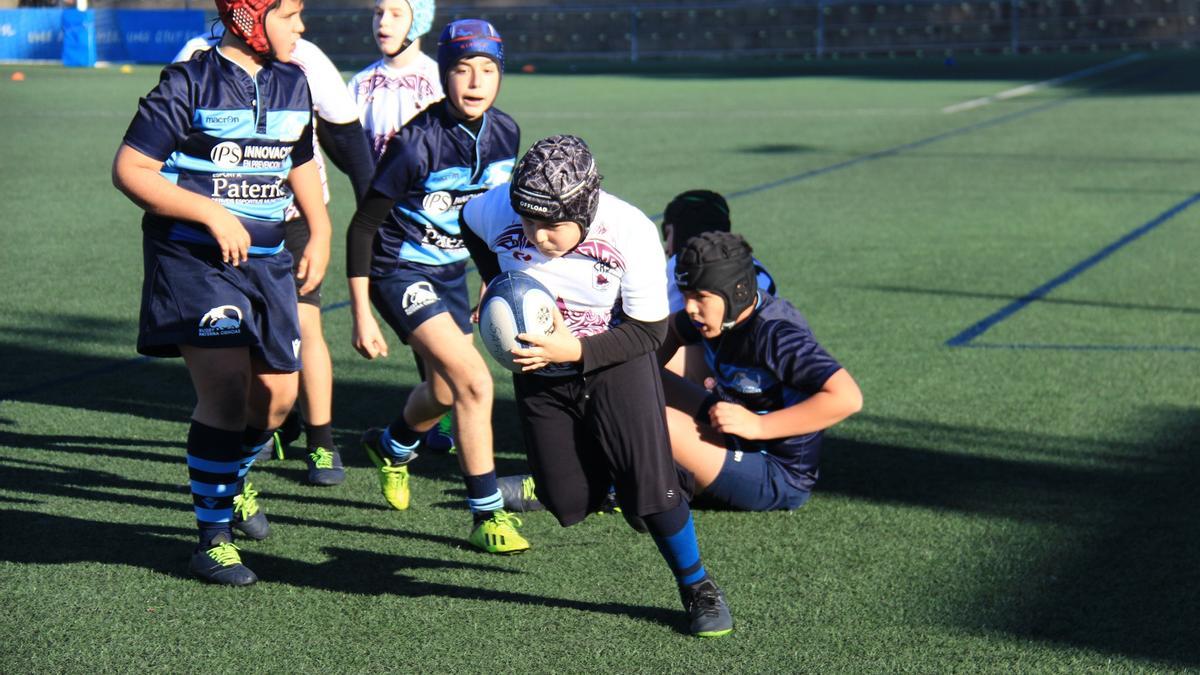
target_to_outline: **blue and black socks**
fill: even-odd
[[[384,430],[380,440],[381,450],[392,459],[399,463],[404,463],[408,461],[417,447],[423,434],[412,429],[401,416],[397,418]]]
[[[664,512],[642,516],[648,530],[676,578],[678,585],[689,586],[700,582],[707,578],[707,573],[702,563],[690,508],[686,501],[680,500],[677,506]]]
[[[243,462],[242,432],[221,430],[192,420],[187,441],[187,461],[194,511],[200,533],[200,547],[206,549],[213,538],[223,533],[232,541],[231,523],[233,516],[232,506],[234,496],[238,494]]]
[[[243,480],[261,449],[272,441],[272,432],[248,427],[241,432],[221,430],[193,420],[190,427],[187,442],[187,460],[194,511],[200,535],[200,548],[207,548],[215,536],[224,533],[232,542],[233,499],[241,492]]]
[[[494,470],[484,474],[464,477],[467,490],[467,502],[475,523],[491,517],[492,513],[503,508],[504,500],[498,485],[496,474]]]

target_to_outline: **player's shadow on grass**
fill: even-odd
[[[328,546],[321,551],[331,557],[320,564],[284,558],[260,551],[245,551],[245,561],[265,581],[305,588],[362,595],[394,595],[404,597],[440,597],[476,601],[503,602],[625,616],[668,624],[683,633],[682,612],[665,608],[619,603],[600,603],[501,590],[483,586],[455,585],[424,581],[415,574],[423,570],[461,570],[503,575],[523,573],[500,565],[406,556],[400,556]],[[105,522],[19,510],[0,510],[0,522],[5,523],[5,536],[0,537],[0,561],[19,564],[67,564],[84,562],[141,567],[175,578],[190,578],[186,571],[188,551],[195,532],[188,528]]]
[[[255,554],[253,566],[261,578],[276,582],[328,591],[368,595],[394,595],[402,597],[440,597],[464,600],[513,603],[524,606],[537,606],[625,616],[636,619],[650,620],[669,625],[682,633],[686,633],[682,611],[665,608],[612,602],[602,603],[501,590],[488,587],[445,584],[425,581],[411,574],[421,570],[463,569],[489,573],[518,574],[522,572],[495,565],[470,563],[405,556],[396,556],[366,551],[332,547],[321,549],[330,559],[319,564]]]
[[[195,402],[190,380],[181,360],[114,359],[88,356],[64,351],[14,344],[5,346],[6,358],[19,365],[16,387],[0,391],[7,399],[178,423],[184,430]],[[351,469],[372,467],[360,445],[361,431],[369,427],[389,423],[409,393],[412,387],[362,382],[342,377],[335,382],[335,439],[341,449],[344,463]],[[155,443],[130,439],[80,436],[22,435],[0,431],[0,445],[40,448],[60,452],[94,453],[99,456],[137,458],[160,462],[183,456],[185,436],[157,445],[168,451],[161,456],[153,452],[122,448],[129,446],[154,447]],[[501,473],[524,473],[523,448],[513,400],[498,397],[493,409],[495,448]],[[461,480],[457,456],[423,452],[413,467],[414,475],[432,479]],[[298,463],[274,463],[268,460],[257,464],[255,471],[265,471],[299,484],[305,483],[306,469]],[[289,448],[288,458],[300,459],[305,455],[303,436]],[[47,363],[56,364],[52,370],[44,370]]]
[[[1187,667],[1200,666],[1200,645],[1193,630],[1200,612],[1200,525],[1200,456],[1192,447],[1200,432],[1200,414],[1190,409],[1154,409],[1143,413],[1148,440],[1141,444],[1101,442],[1033,434],[992,432],[970,427],[934,426],[923,431],[941,447],[961,447],[957,452],[830,439],[816,496],[833,493],[869,501],[957,512],[1024,523],[1023,531],[1060,533],[1062,544],[1037,541],[1013,553],[1002,589],[983,582],[985,597],[964,596],[939,609],[939,619],[983,633],[1001,632],[1032,640],[1059,642],[1104,652],[1164,660]],[[894,436],[914,438],[922,432],[903,421],[875,417],[866,422],[895,430]],[[994,458],[968,454],[977,447],[1023,459]],[[967,571],[948,571],[967,588],[974,582]],[[1030,554],[1050,548],[1049,554]]]
[[[22,494],[29,497],[10,501],[37,505],[39,496],[55,499],[72,499],[179,512],[180,523],[191,519],[191,500],[181,463],[181,483],[174,484],[134,479],[114,472],[60,465],[10,456],[0,456],[0,491]],[[288,515],[285,503],[307,506],[317,505],[358,510],[380,508],[377,503],[317,495],[272,492],[266,501],[278,506],[274,512],[268,511],[269,520],[276,525],[290,525],[342,532],[352,532],[377,536],[393,537],[426,542],[449,548],[459,548],[462,542],[459,538],[427,533],[414,530],[382,527],[343,522],[333,518],[314,519]],[[130,494],[132,492],[153,494]]]

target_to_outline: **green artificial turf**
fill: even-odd
[[[140,97],[156,83],[157,68],[74,70],[48,66],[0,65],[0,177],[5,203],[0,264],[0,628],[0,672],[779,672],[1168,671],[1200,668],[1200,540],[1198,432],[1200,205],[1157,219],[1200,191],[1200,79],[1191,57],[1157,55],[1098,76],[953,115],[942,107],[1117,58],[1093,57],[819,64],[681,72],[665,69],[507,74],[499,106],[521,123],[523,147],[550,133],[575,132],[591,142],[608,190],[655,216],[676,192],[704,186],[730,195],[734,225],[865,392],[865,410],[828,433],[818,492],[799,512],[754,514],[700,509],[695,517],[705,563],[726,591],[738,627],[730,638],[703,642],[688,637],[672,580],[653,543],[610,514],[564,530],[545,512],[523,518],[533,551],[514,558],[489,557],[466,546],[469,519],[454,457],[424,455],[414,467],[412,509],[388,511],[356,439],[364,428],[388,421],[418,378],[408,353],[391,334],[392,355],[380,363],[361,360],[350,345],[341,235],[337,235],[325,293],[325,329],[335,362],[335,433],[349,467],[345,485],[308,488],[300,455],[256,465],[252,475],[274,529],[270,540],[244,544],[244,558],[263,580],[246,590],[204,586],[185,573],[194,533],[182,451],[193,394],[181,362],[140,360],[134,352],[141,277],[139,210],[110,186],[110,161]],[[510,383],[497,366],[495,424],[500,474],[525,470]],[[348,180],[334,175],[331,214],[340,233],[353,213]],[[988,329],[955,347],[946,342],[985,320]],[[1144,235],[1086,262],[1144,224]]]

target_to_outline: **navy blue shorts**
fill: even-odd
[[[804,506],[812,492],[795,487],[787,481],[784,470],[761,451],[726,451],[726,457],[718,477],[705,489],[703,496],[707,499],[713,499],[735,509],[749,511],[790,510]]]
[[[434,266],[405,262],[387,275],[370,279],[369,289],[371,302],[406,345],[410,336],[422,323],[439,314],[449,312],[464,334],[471,334],[473,330],[470,320],[471,307],[467,285],[466,261],[446,265]]]
[[[143,236],[144,274],[137,350],[142,354],[160,357],[179,357],[179,344],[208,348],[249,347],[252,356],[274,370],[291,373],[300,369],[300,337],[292,259],[286,250],[274,255],[250,258],[236,267],[223,262],[218,248]]]

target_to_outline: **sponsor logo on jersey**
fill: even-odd
[[[242,159],[242,149],[236,142],[226,141],[214,146],[210,152],[210,160],[219,167],[230,168],[238,166]]]
[[[465,245],[461,236],[446,234],[427,222],[424,226],[425,230],[422,243],[429,245],[445,250],[458,250],[464,248]]]
[[[240,333],[243,317],[241,309],[233,305],[223,305],[211,309],[200,319],[198,327],[198,335],[202,337],[229,335]]]
[[[204,124],[210,126],[221,126],[235,124],[239,123],[242,120],[236,115],[232,115],[226,114],[224,115],[212,115],[204,118]]]
[[[419,281],[408,286],[405,290],[402,299],[402,307],[406,314],[410,316],[421,309],[438,301],[439,299],[431,284],[427,281]]]
[[[283,178],[276,177],[270,182],[264,183],[247,180],[235,180],[226,176],[214,175],[213,179],[211,196],[214,200],[239,202],[282,199],[290,196],[290,192],[284,183]]]
[[[248,145],[241,149],[241,166],[248,168],[282,168],[283,160],[287,160],[292,154],[292,145]]]
[[[453,206],[454,200],[448,191],[438,191],[426,195],[422,202],[422,206],[423,210],[431,214],[436,215],[446,212]]]

